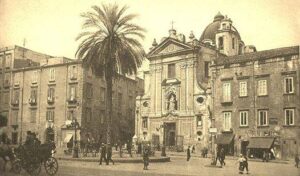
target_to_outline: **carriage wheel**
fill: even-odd
[[[12,165],[12,171],[16,174],[20,174],[22,167],[21,161],[19,160],[17,160],[13,162]]]
[[[47,174],[51,176],[55,175],[57,173],[58,169],[58,163],[56,159],[52,157],[48,158],[44,163],[44,166]]]
[[[41,164],[39,163],[28,163],[28,168],[26,169],[27,173],[31,175],[32,176],[38,176],[41,171]]]

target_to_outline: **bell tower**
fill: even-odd
[[[243,50],[244,46],[243,42],[242,42],[239,34],[232,24],[232,20],[226,16],[220,21],[220,25],[219,28],[216,33],[215,39],[217,48],[220,52],[228,56],[236,55],[240,54],[241,50]]]

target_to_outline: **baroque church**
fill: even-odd
[[[187,39],[184,35],[179,33],[173,28],[169,30],[169,36],[162,38],[159,43],[154,39],[152,47],[146,57],[150,62],[150,69],[144,74],[145,88],[144,95],[137,97],[136,129],[135,133],[138,140],[150,140],[155,145],[164,145],[168,147],[194,145],[198,148],[206,147],[210,149],[211,137],[209,130],[213,125],[211,108],[212,100],[212,84],[210,67],[219,56],[231,56],[253,51],[256,48],[252,46],[245,46],[237,30],[232,24],[231,19],[218,13],[210,24],[205,28],[199,40],[193,35],[192,31]]]

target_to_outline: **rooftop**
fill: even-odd
[[[299,46],[293,46],[289,47],[286,47],[273,49],[260,51],[257,52],[247,53],[241,55],[237,55],[226,57],[222,56],[217,59],[215,64],[217,65],[230,64],[243,62],[248,61],[257,60],[261,60],[271,58],[286,56],[299,54]]]

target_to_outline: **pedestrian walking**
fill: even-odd
[[[295,156],[295,167],[299,168],[298,167],[299,163],[299,157],[297,153]]]
[[[192,153],[195,153],[195,146],[193,144],[192,149]]]
[[[264,162],[268,162],[268,158],[267,160],[268,156],[268,155],[266,151],[263,151],[263,159],[262,157],[263,161]]]
[[[107,162],[106,153],[106,147],[104,143],[103,142],[100,148],[100,160],[99,165],[102,165],[102,160],[104,159],[105,162]]]
[[[110,160],[113,164],[114,166],[114,161],[112,159],[112,148],[110,144],[107,144],[107,154],[106,165],[109,165]]]
[[[188,145],[187,154],[187,161],[189,161],[191,157],[190,145],[189,147]]]
[[[247,175],[249,173],[248,164],[248,159],[246,155],[242,156],[244,157],[243,168],[244,166],[243,170],[243,172],[245,168],[246,170]]]
[[[245,159],[242,154],[240,154],[238,160],[239,166],[238,170],[239,168],[239,174],[243,174]]]
[[[150,151],[148,146],[145,146],[144,148],[143,157],[144,169],[143,167],[144,170],[148,170],[149,161],[149,157]]]
[[[221,148],[220,154],[220,158],[221,168],[224,164],[224,167],[226,163],[225,162],[225,152],[224,148]]]

